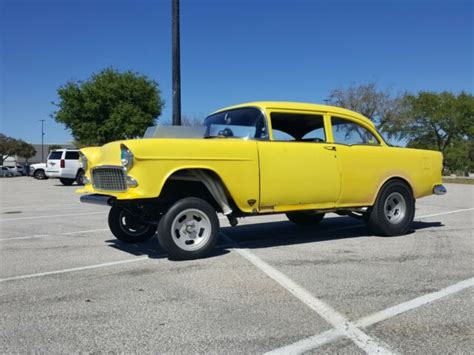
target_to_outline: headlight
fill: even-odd
[[[86,156],[81,152],[79,152],[79,163],[81,164],[84,171],[87,171],[88,163]]]
[[[132,153],[125,145],[121,145],[121,163],[128,171],[133,165],[133,163],[134,157]]]

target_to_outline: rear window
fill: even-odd
[[[50,160],[60,160],[62,157],[62,151],[54,151],[52,152],[51,152],[48,158]]]
[[[78,160],[79,158],[79,152],[75,151],[68,151],[67,153],[66,151],[65,159],[68,160]]]

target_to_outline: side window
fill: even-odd
[[[78,160],[79,158],[79,153],[75,151],[67,151],[65,157],[66,160]]]
[[[356,123],[345,119],[336,117],[332,117],[331,120],[334,143],[338,143],[348,145],[379,145],[379,141],[377,139],[370,131]]]
[[[273,140],[278,141],[310,142],[326,142],[326,138],[324,128],[324,120],[322,115],[313,114],[291,113],[272,112],[270,115],[271,124],[272,126]]]
[[[63,151],[51,151],[48,157],[49,160],[58,160],[62,159],[62,157]]]

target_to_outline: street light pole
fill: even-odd
[[[44,134],[45,136],[44,129],[44,123],[45,119],[42,119],[38,121],[42,122],[41,123],[41,161],[43,164],[44,160]]]
[[[180,19],[179,10],[179,0],[172,0],[172,92],[173,104],[172,121],[173,125],[181,125],[181,110],[180,67],[180,30],[179,17]]]

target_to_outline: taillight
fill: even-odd
[[[60,168],[65,168],[65,161],[66,160],[62,159],[60,161]]]

